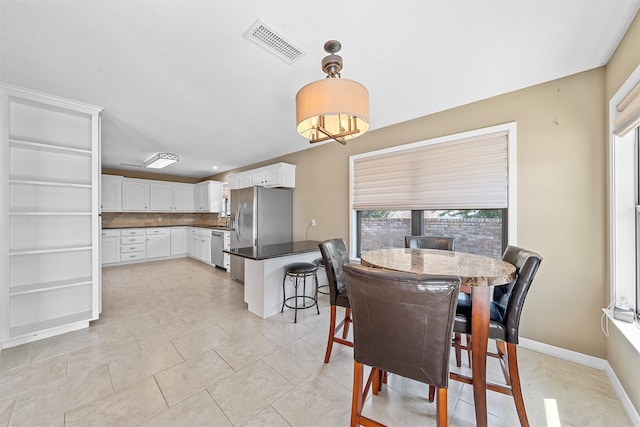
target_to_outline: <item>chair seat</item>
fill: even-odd
[[[505,327],[503,324],[493,320],[489,321],[489,338],[499,340],[506,341],[507,336],[507,332]],[[471,335],[471,322],[469,317],[456,315],[456,316],[453,328],[453,332],[456,333]]]
[[[316,272],[318,267],[314,263],[300,262],[292,263],[284,266],[284,271],[286,275],[288,273],[293,274],[310,274]]]
[[[337,294],[336,297],[335,305],[342,307],[350,308],[349,298],[345,288],[345,290],[344,291]]]
[[[458,298],[456,313],[457,316],[463,316],[467,317],[471,316],[471,299],[470,295],[466,294],[460,294]],[[490,320],[503,323],[506,310],[506,308],[500,305],[494,301],[490,301]]]

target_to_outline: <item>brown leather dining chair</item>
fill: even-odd
[[[405,247],[408,248],[433,249],[453,251],[455,246],[454,243],[454,238],[450,237],[446,237],[428,236],[424,235],[420,236],[415,236],[405,236]],[[454,345],[455,357],[457,362],[457,366],[460,366],[461,352],[462,345]],[[454,342],[461,344],[461,334],[456,333],[454,337]],[[429,398],[433,401],[433,390],[431,387]],[[468,298],[468,296],[461,293],[459,297],[461,299]],[[470,353],[468,353],[469,366],[471,363]]]
[[[382,373],[395,374],[437,387],[437,426],[446,426],[448,418],[447,402],[451,337],[460,282],[459,277],[423,275],[372,268],[354,264],[344,265],[345,281],[349,295],[353,320],[354,352],[354,380],[352,394],[351,426],[362,425],[382,425],[362,414],[363,405],[370,388],[375,392],[380,389]],[[363,387],[364,365],[370,366],[373,370]]]
[[[349,262],[349,257],[346,245],[343,239],[338,238],[324,241],[319,244],[319,248],[323,259],[326,272],[329,289],[330,305],[330,319],[329,334],[324,363],[329,362],[334,342],[340,344],[353,347],[353,343],[347,339],[349,328],[351,321],[349,297],[344,283],[343,266]],[[336,326],[337,316],[337,307],[343,307],[345,311],[344,318]],[[341,337],[337,335],[342,331]]]
[[[405,236],[405,247],[408,248],[434,249],[447,250],[454,251],[454,238],[450,237],[422,236]]]
[[[506,386],[489,384],[487,388],[513,397],[519,419],[522,426],[529,426],[524,403],[517,361],[517,349],[520,319],[525,299],[541,262],[542,258],[538,253],[514,246],[507,246],[502,259],[516,266],[516,276],[513,282],[507,285],[495,287],[490,307],[489,339],[496,340],[497,353],[487,352],[488,356],[499,358]],[[471,331],[471,314],[472,308],[469,297],[465,299],[459,298],[453,330],[455,333],[466,334],[468,344]],[[468,383],[469,379],[452,373],[450,378]],[[463,345],[454,339],[453,346],[469,351],[469,345]]]

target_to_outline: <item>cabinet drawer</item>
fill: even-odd
[[[144,252],[137,252],[135,253],[125,253],[121,254],[120,259],[121,262],[135,260],[142,260],[146,259]]]
[[[164,228],[150,228],[146,229],[146,235],[152,235],[169,234],[170,232],[170,228],[166,227],[162,227]]]
[[[145,244],[143,243],[141,244],[140,244],[121,245],[121,249],[120,252],[123,253],[142,252],[144,256],[145,248]]]
[[[127,245],[145,243],[145,236],[131,236],[127,237],[121,237],[119,242],[123,245]]]
[[[122,229],[121,232],[121,236],[144,236],[145,234],[145,229]]]
[[[120,230],[116,229],[103,229],[101,232],[101,236],[104,237],[120,237]]]

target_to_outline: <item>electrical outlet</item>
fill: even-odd
[[[311,219],[311,226],[315,227],[316,225],[316,221],[315,219]]]

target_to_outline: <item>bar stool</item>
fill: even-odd
[[[314,260],[314,264],[320,269],[324,271],[326,271],[324,261],[321,257]],[[318,288],[318,293],[326,295],[329,295],[329,285],[327,284],[325,285],[319,285]]]
[[[316,273],[318,268],[316,264],[305,262],[298,262],[289,264],[284,266],[283,291],[283,304],[281,310],[281,314],[285,306],[294,309],[294,323],[297,323],[297,310],[309,308],[316,306],[317,312],[320,315],[317,300],[318,288],[317,286],[318,282]],[[313,277],[315,281],[313,292],[313,296],[306,295],[306,281],[307,277]],[[293,281],[294,289],[294,296],[286,297],[285,284],[288,277]],[[298,295],[298,290],[301,281],[303,288],[301,295]],[[294,299],[294,305],[287,304],[288,301]],[[298,298],[302,299],[302,304],[298,305]]]

